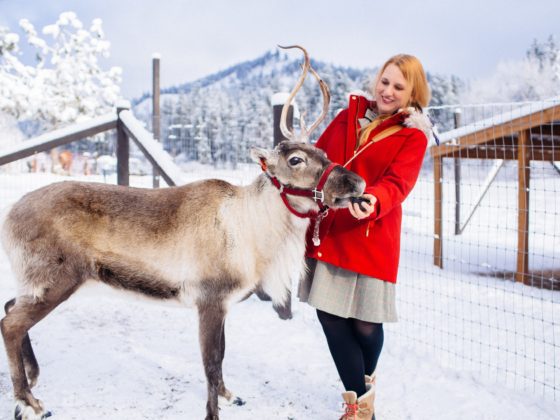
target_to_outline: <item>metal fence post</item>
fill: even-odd
[[[152,60],[152,74],[153,78],[152,89],[152,131],[155,140],[159,141],[161,137],[160,102],[160,54],[154,54]],[[160,176],[155,166],[153,169],[153,188],[159,188],[160,184]]]
[[[454,169],[455,191],[455,235],[461,234],[461,220],[460,216],[461,200],[460,188],[461,178],[461,162],[459,156],[454,156]],[[454,124],[455,128],[459,128],[462,123],[461,121],[462,113],[460,109],[456,109],[454,112]]]

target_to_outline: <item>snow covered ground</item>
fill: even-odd
[[[30,331],[42,371],[35,393],[59,420],[99,418],[110,419],[203,419],[205,414],[206,387],[197,337],[197,316],[193,309],[172,308],[135,300],[115,292],[89,294],[84,291],[73,297]],[[557,419],[560,403],[506,386],[468,368],[454,368],[426,343],[432,340],[436,351],[443,342],[441,338],[462,324],[456,335],[464,335],[453,341],[452,353],[460,353],[462,344],[470,352],[466,338],[472,333],[500,341],[501,335],[477,328],[466,316],[470,313],[480,317],[502,316],[506,327],[512,303],[519,309],[526,303],[537,312],[554,314],[560,307],[559,299],[551,291],[536,301],[525,286],[517,285],[520,293],[513,299],[509,286],[502,294],[496,279],[485,279],[481,290],[467,277],[452,277],[442,288],[442,274],[430,267],[429,260],[420,265],[420,271],[407,271],[427,257],[410,249],[403,264],[404,281],[399,288],[401,322],[386,326],[385,346],[379,363],[377,418],[383,420],[416,419]],[[226,350],[224,376],[227,386],[247,402],[242,406],[222,406],[221,415],[224,420],[273,419],[321,420],[338,419],[342,388],[312,308],[294,301],[294,319],[281,322],[269,304],[252,297],[232,308],[226,323]],[[53,175],[0,175],[0,208],[7,206],[28,190],[53,181]],[[5,355],[0,353],[0,418],[9,420],[13,405]],[[5,255],[0,253],[0,303],[14,296],[12,275]],[[235,173],[215,171],[212,175],[245,184],[255,176],[257,170],[244,170]],[[557,384],[558,344],[552,341],[554,347],[548,355],[553,384]],[[433,332],[433,336],[413,337],[420,327]],[[135,185],[150,185],[151,178],[132,178]],[[554,323],[547,333],[558,337],[558,328]],[[492,304],[498,311],[487,313],[480,310]],[[509,364],[510,369],[524,369],[514,361]],[[197,179],[210,175],[197,170]],[[420,297],[425,306],[411,304]],[[419,281],[415,283],[405,280],[413,276]],[[408,206],[408,216],[417,211]],[[423,328],[432,321],[431,330]],[[499,357],[493,348],[491,357]]]

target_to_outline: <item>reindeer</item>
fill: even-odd
[[[218,395],[233,401],[233,395],[226,387],[221,373],[225,347],[224,322],[228,307],[260,287],[271,297],[274,304],[282,306],[290,288],[290,278],[295,268],[304,273],[305,234],[312,217],[321,211],[345,207],[350,199],[363,193],[365,183],[359,176],[329,161],[323,151],[297,140],[306,139],[325,117],[329,99],[328,89],[311,68],[320,85],[325,104],[321,115],[308,131],[304,124],[299,138],[283,124],[284,135],[290,140],[282,142],[273,150],[254,148],[251,157],[262,166],[263,172],[248,186],[235,186],[220,180],[207,180],[165,189],[145,189],[72,181],[52,184],[25,195],[10,210],[3,225],[2,240],[17,281],[17,296],[5,304],[6,315],[0,322],[1,330],[7,354],[16,403],[15,420],[37,420],[51,415],[31,392],[39,377],[39,367],[27,332],[88,281],[101,282],[119,289],[133,292],[164,302],[176,302],[197,307],[199,317],[199,338],[208,391],[206,420],[219,419]],[[310,68],[307,52],[301,47],[293,46],[302,49],[305,59],[302,75],[285,105],[285,110],[301,86]]]

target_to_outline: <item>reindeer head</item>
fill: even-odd
[[[290,201],[308,209],[315,210],[319,207],[322,211],[325,206],[332,208],[341,208],[346,207],[351,197],[361,196],[365,187],[365,182],[361,177],[339,165],[333,167],[332,163],[327,157],[325,152],[307,143],[310,135],[326,117],[330,100],[330,95],[328,87],[311,66],[307,51],[302,47],[298,45],[280,48],[298,48],[304,52],[304,62],[301,75],[285,103],[282,112],[280,120],[280,128],[283,134],[288,140],[282,142],[272,151],[261,149],[253,149],[251,153],[253,160],[261,164],[262,168],[272,179],[281,192],[289,197]],[[308,129],[302,115],[300,119],[301,132],[297,136],[293,130],[289,130],[286,123],[288,108],[293,99],[303,84],[309,71],[317,79],[323,96],[323,109],[321,115]],[[311,197],[299,193],[301,191],[312,192]]]
[[[258,162],[270,177],[277,179],[289,197],[295,200],[299,199],[300,205],[306,200],[305,208],[318,208],[313,198],[301,197],[290,193],[290,190],[304,190],[311,191],[316,189],[323,175],[331,164],[324,151],[305,143],[289,141],[283,141],[273,150],[268,150],[257,148],[251,149],[251,155],[254,161]],[[320,202],[331,208],[341,208],[346,207],[351,197],[361,196],[365,187],[365,182],[360,176],[338,165],[332,171],[328,176],[322,190],[323,197]]]

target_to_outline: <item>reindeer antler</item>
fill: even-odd
[[[283,107],[280,119],[280,129],[283,135],[288,139],[293,141],[297,140],[308,141],[310,135],[326,117],[330,101],[330,93],[328,87],[325,83],[311,66],[309,56],[305,48],[298,45],[288,46],[279,46],[280,48],[287,49],[298,48],[304,53],[304,62],[302,66],[302,72],[294,88],[290,94]],[[316,121],[311,126],[308,131],[304,119],[304,113],[301,114],[300,119],[301,133],[298,139],[293,130],[288,129],[287,124],[287,117],[288,109],[293,99],[303,84],[310,70],[319,83],[323,98],[323,108],[322,112]]]
[[[317,128],[326,117],[327,115],[330,102],[330,92],[328,86],[320,77],[314,69],[310,67],[311,72],[318,82],[322,93],[323,99],[323,109],[320,115],[317,120],[313,123],[307,133],[308,138],[312,132]]]

